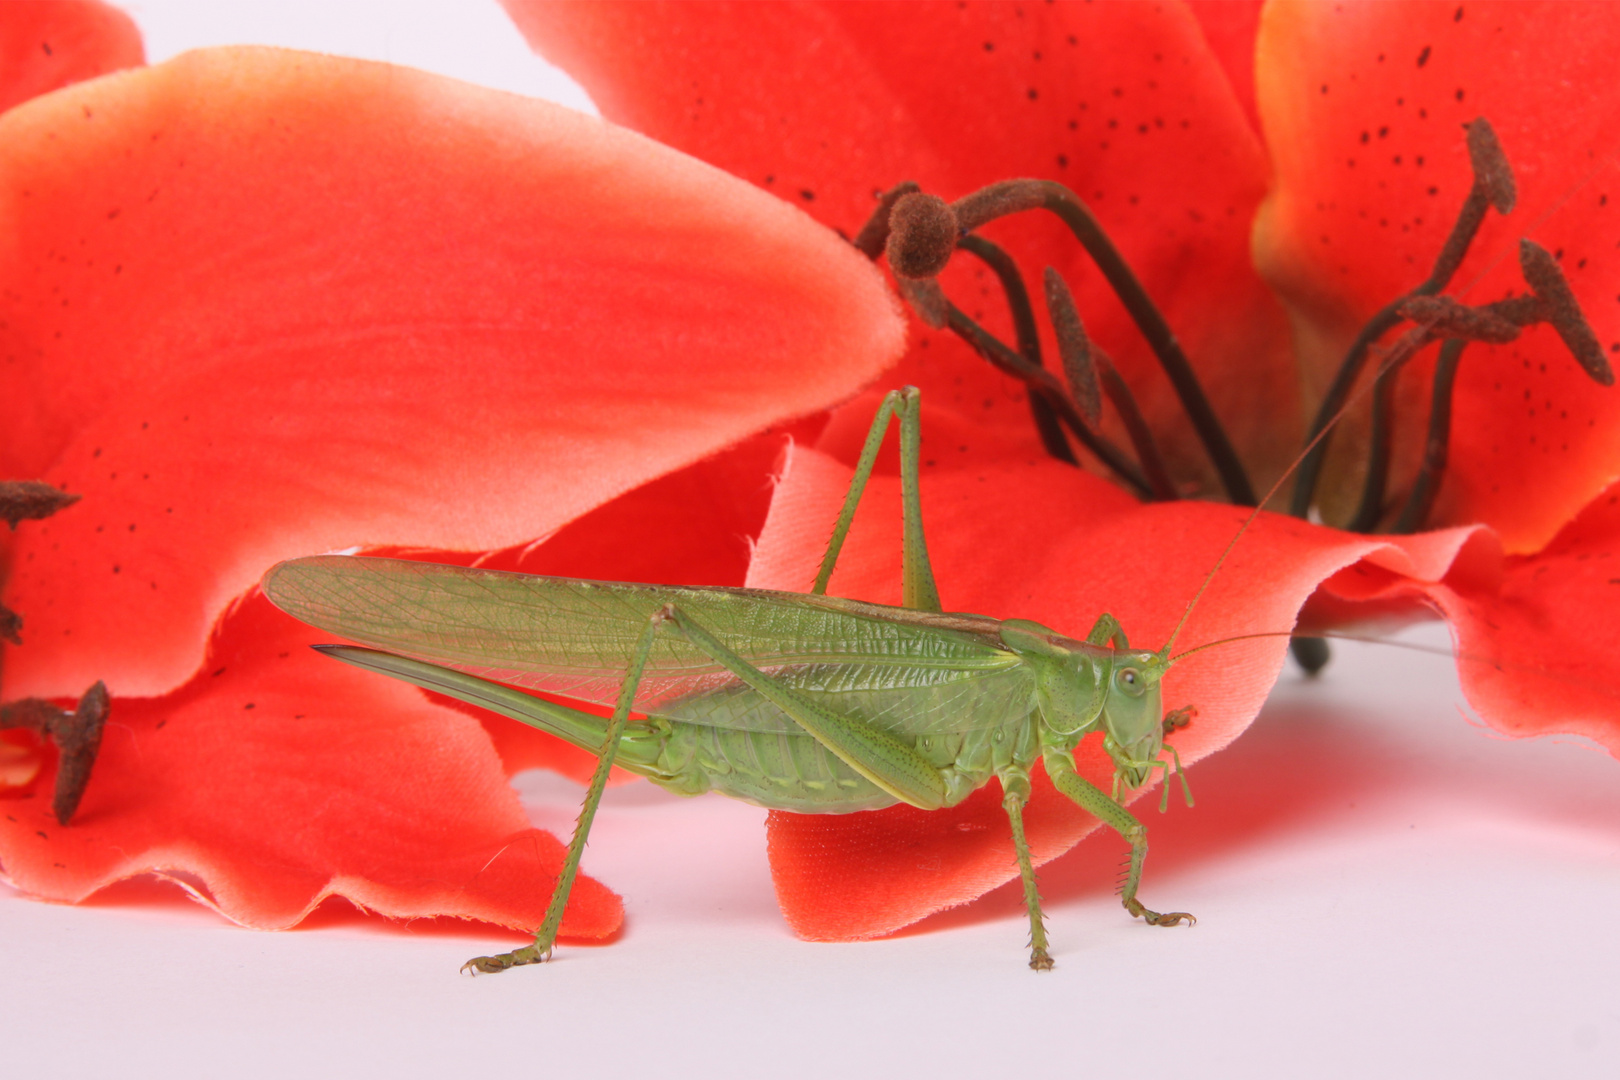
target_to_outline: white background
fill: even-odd
[[[1620,765],[1575,739],[1505,742],[1471,724],[1446,660],[1407,651],[1339,643],[1326,675],[1310,683],[1290,668],[1259,721],[1234,747],[1192,770],[1198,808],[1148,816],[1153,846],[1142,895],[1158,908],[1194,910],[1197,928],[1153,929],[1127,918],[1109,890],[1123,844],[1100,834],[1042,872],[1057,970],[1038,976],[1025,967],[1026,924],[1012,888],[885,941],[831,946],[795,941],[776,910],[764,850],[763,811],[717,798],[680,800],[643,785],[608,792],[584,867],[626,897],[627,928],[610,946],[562,948],[553,964],[475,980],[456,973],[467,957],[516,944],[510,933],[465,923],[388,924],[332,902],[295,932],[255,933],[235,928],[160,882],[130,882],[76,909],[31,902],[0,886],[1,1074],[14,1077],[189,1076],[980,1076],[995,1073],[1149,1077],[1614,1076],[1620,1053]],[[588,99],[535,58],[494,3],[131,3],[154,63],[193,46],[258,41],[401,62],[582,107]],[[566,836],[581,790],[554,777],[527,773],[518,784],[537,824]]]

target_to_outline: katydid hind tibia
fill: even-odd
[[[1117,620],[1103,613],[1083,640],[1030,621],[941,612],[925,545],[918,493],[918,391],[909,388],[888,394],[872,426],[812,593],[658,586],[536,576],[387,559],[327,555],[284,562],[265,575],[263,590],[276,605],[305,622],[371,647],[318,646],[327,655],[512,717],[598,755],[599,762],[535,944],[466,965],[487,973],[549,957],[596,808],[613,763],[683,795],[717,791],[767,807],[801,813],[848,813],[905,803],[927,810],[955,805],[995,777],[1002,788],[1030,923],[1032,969],[1052,967],[1022,814],[1037,761],[1059,792],[1121,834],[1132,846],[1120,896],[1129,913],[1161,927],[1194,922],[1186,912],[1152,912],[1136,898],[1146,851],[1145,828],[1119,801],[1120,792],[1180,766],[1164,736],[1186,720],[1181,711],[1164,716],[1159,683],[1170,665],[1169,644],[1157,652],[1131,649]],[[825,596],[825,588],[892,417],[899,419],[903,516],[903,607]],[[1096,731],[1115,766],[1114,791],[1104,791],[1075,772],[1073,750]],[[530,695],[519,687],[615,708],[609,719]]]

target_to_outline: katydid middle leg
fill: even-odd
[[[1051,970],[1054,963],[1049,953],[1040,899],[1030,851],[1023,826],[1022,811],[1029,801],[1031,786],[1027,773],[1007,771],[1000,776],[1004,792],[1003,805],[1010,821],[1026,906],[1031,926],[1031,952],[1030,967],[1036,971]]]

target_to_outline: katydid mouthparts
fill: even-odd
[[[1181,768],[1164,736],[1187,722],[1187,710],[1163,714],[1160,682],[1171,664],[1169,644],[1157,652],[1131,648],[1118,621],[1104,613],[1083,640],[1033,622],[942,612],[929,562],[918,495],[919,391],[908,388],[887,395],[872,425],[812,593],[660,586],[537,576],[379,558],[323,556],[285,561],[268,571],[262,586],[273,603],[302,621],[370,647],[316,646],[326,655],[496,712],[567,740],[600,758],[535,943],[468,962],[463,970],[491,972],[548,959],[610,767],[616,764],[683,796],[715,791],[765,807],[799,813],[849,813],[905,804],[928,810],[954,806],[994,777],[1002,787],[1030,925],[1031,968],[1053,967],[1023,817],[1037,761],[1059,792],[1126,838],[1131,851],[1120,894],[1126,910],[1156,926],[1192,924],[1191,914],[1150,910],[1137,897],[1147,847],[1145,826],[1119,802],[1120,792]],[[892,417],[899,419],[903,518],[903,607],[825,596],[825,589]],[[1095,731],[1115,765],[1114,790],[1106,792],[1076,773],[1072,751]],[[608,719],[529,695],[521,687],[614,708]]]

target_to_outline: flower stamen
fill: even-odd
[[[1437,295],[1450,283],[1491,207],[1504,215],[1512,211],[1517,196],[1512,171],[1489,122],[1481,116],[1467,125],[1467,145],[1474,179],[1469,193],[1427,279],[1405,295],[1391,302],[1369,319],[1350,346],[1305,436],[1306,450],[1298,468],[1289,511],[1294,517],[1307,517],[1333,433],[1323,434],[1342,414],[1374,343],[1403,320],[1402,305],[1416,297]]]
[[[29,698],[0,706],[0,727],[30,730],[42,737],[49,737],[59,749],[59,762],[53,798],[53,810],[59,823],[67,825],[80,802],[96,758],[110,703],[105,685],[99,681],[82,695],[74,712],[68,712],[42,699]],[[0,517],[14,530],[21,521],[45,519],[78,501],[80,497],[38,481],[0,481]],[[0,637],[14,645],[21,645],[22,616],[0,604]]]
[[[958,240],[958,246],[981,260],[997,277],[1002,287],[1013,323],[1019,353],[1034,366],[1044,367],[1037,325],[1028,290],[1014,259],[998,245],[980,236],[969,234]],[[1033,421],[1044,446],[1050,456],[1076,466],[1079,462],[1063,433],[1058,416],[1046,399],[1038,394],[1029,394],[1028,399]]]
[[[1520,241],[1520,264],[1533,295],[1513,297],[1473,308],[1446,297],[1416,297],[1401,305],[1401,315],[1419,324],[1427,340],[1448,339],[1433,381],[1429,429],[1419,476],[1422,492],[1415,487],[1398,517],[1395,531],[1410,531],[1420,525],[1431,508],[1446,466],[1455,373],[1466,343],[1507,344],[1517,339],[1524,328],[1543,323],[1551,325],[1589,376],[1600,385],[1612,385],[1615,376],[1552,254],[1528,239]],[[1382,364],[1376,383],[1370,456],[1361,504],[1347,528],[1359,532],[1373,532],[1384,513],[1383,499],[1389,471],[1395,375],[1416,350]]]
[[[1023,179],[994,183],[951,204],[961,231],[965,234],[1001,217],[1036,209],[1050,211],[1068,226],[1120,300],[1167,375],[1233,503],[1253,506],[1256,499],[1246,472],[1172,330],[1127,263],[1082,200],[1069,189],[1054,181]]]
[[[1173,501],[1180,497],[1149,428],[1129,388],[1106,353],[1090,341],[1066,284],[1054,268],[1045,270],[1048,307],[1063,359],[1064,368],[1080,409],[1095,424],[1101,410],[1098,383],[1114,406],[1127,431],[1154,497],[1161,501]]]
[[[69,712],[41,699],[27,698],[0,707],[0,728],[16,728],[30,730],[42,737],[49,737],[59,749],[59,761],[53,797],[53,811],[60,824],[67,825],[76,811],[88,782],[98,751],[110,705],[109,696],[104,683],[98,681],[81,697],[74,712]]]

